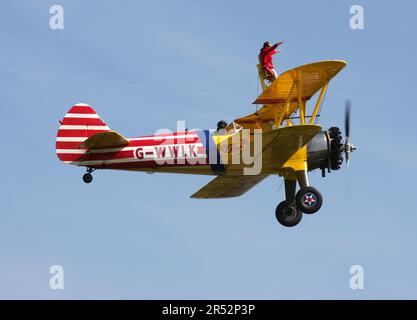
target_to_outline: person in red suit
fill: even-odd
[[[284,42],[282,41],[281,41],[273,45],[271,45],[271,43],[267,41],[263,45],[263,46],[260,51],[259,56],[259,61],[262,67],[266,77],[266,79],[272,82],[278,77],[277,73],[274,67],[273,60],[273,55],[279,52],[281,52],[281,50],[276,50],[278,46],[279,46]]]

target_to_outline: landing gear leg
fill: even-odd
[[[90,184],[93,180],[93,177],[92,172],[96,171],[95,170],[94,168],[88,167],[87,170],[87,174],[86,172],[83,176],[83,181],[88,184],[89,182]]]
[[[295,226],[300,222],[302,218],[302,214],[295,204],[295,200],[296,180],[285,179],[285,186],[286,200],[281,202],[277,207],[275,212],[276,218],[280,224],[287,227],[291,227]]]
[[[313,187],[309,186],[309,183],[307,171],[297,171],[296,173],[300,188],[295,197],[295,202],[298,209],[304,213],[308,214],[312,214],[316,212],[321,208],[323,199],[319,191]]]
[[[296,185],[296,180],[285,179],[284,184],[285,182],[285,189],[286,201],[291,204],[293,204],[295,203]]]
[[[297,178],[300,188],[308,187],[309,185],[309,180],[307,171],[303,170],[301,171],[296,171],[296,174]]]

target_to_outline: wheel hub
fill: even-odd
[[[295,213],[297,213],[295,208],[293,208],[295,207],[290,205],[284,209],[284,213],[287,217],[291,217],[295,215],[297,214]]]
[[[305,194],[303,198],[303,202],[306,206],[311,207],[312,207],[316,204],[317,200],[317,198],[315,194],[309,192]]]

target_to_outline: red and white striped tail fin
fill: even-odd
[[[57,133],[56,146],[57,157],[62,161],[69,162],[75,161],[85,153],[85,148],[79,147],[83,142],[94,134],[111,131],[104,122],[94,110],[91,106],[83,103],[80,103],[73,106],[67,113],[60,123],[61,124]]]

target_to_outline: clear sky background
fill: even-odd
[[[388,4],[378,1],[266,1],[260,6],[258,1],[9,1],[0,3],[0,103],[2,144],[0,198],[0,298],[43,298],[212,299],[311,299],[417,298],[417,235],[416,184],[417,174],[415,81],[417,48],[415,39],[417,2],[399,1]],[[344,102],[347,97],[353,101],[351,140],[358,146],[348,171],[344,168],[323,179],[317,171],[310,175],[311,182],[324,196],[323,208],[314,216],[305,216],[297,227],[288,229],[278,224],[274,214],[275,207],[285,196],[279,177],[271,177],[240,198],[221,200],[195,200],[188,197],[212,178],[201,176],[100,171],[91,185],[82,183],[83,169],[60,163],[56,157],[54,143],[59,121],[74,103],[90,103],[112,128],[129,137],[151,134],[161,127],[175,130],[177,120],[185,120],[189,128],[213,128],[220,118],[229,121],[254,111],[253,101],[259,92],[256,68],[258,49],[265,40],[274,41],[284,40],[283,51],[275,59],[279,73],[302,64],[327,59],[345,59],[350,64],[330,84],[320,122],[324,128],[343,125]],[[365,30],[352,30],[349,26],[349,7],[354,4],[363,5],[365,12]],[[62,264],[65,274],[65,290],[50,290],[49,267]],[[351,290],[349,268],[356,263],[364,267],[365,290]],[[55,4],[63,5],[65,30],[51,30],[49,8]]]

